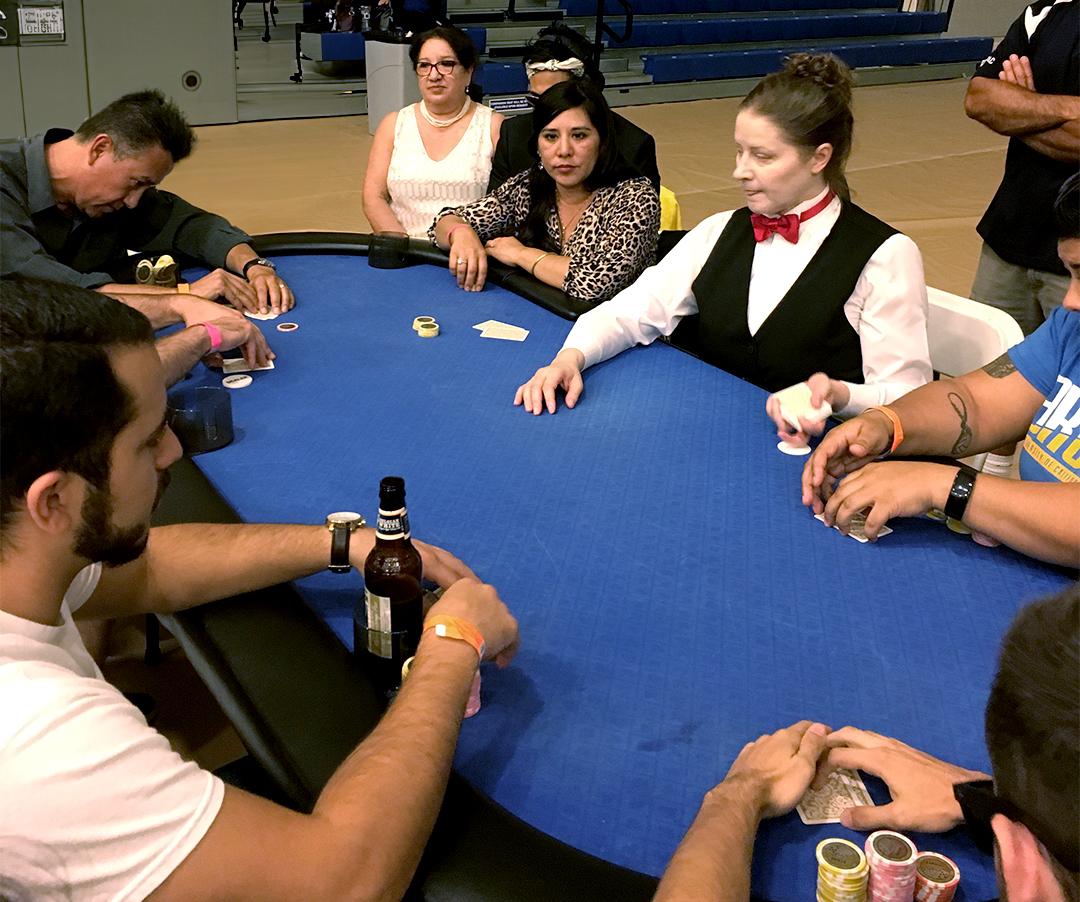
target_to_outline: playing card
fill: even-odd
[[[849,525],[849,529],[848,536],[862,543],[867,543],[869,540],[864,533],[865,522],[866,516],[864,511],[853,516]],[[887,526],[883,526],[878,533],[878,539],[894,532]],[[824,515],[818,514],[814,518],[824,523]],[[840,529],[834,524],[833,529]]]
[[[481,331],[481,337],[517,341],[524,341],[527,337],[529,332],[523,328],[502,323],[495,323],[488,326]]]
[[[497,325],[504,325],[496,321],[492,320],[488,320],[474,325],[472,328],[483,331],[490,326]]]
[[[280,313],[264,313],[266,314],[255,312],[245,311],[244,315],[254,320],[263,321],[277,319],[280,315]]]
[[[803,823],[809,825],[839,823],[841,813],[849,808],[874,804],[867,791],[864,782],[856,770],[838,769],[831,773],[825,785],[820,790],[808,790],[798,805],[797,810]]]
[[[809,385],[804,382],[789,387],[778,392],[773,396],[779,401],[781,414],[787,422],[791,424],[794,429],[802,429],[798,418],[814,421],[821,421],[832,415],[833,411],[831,406],[828,402],[824,402],[818,407],[811,406],[811,391]]]
[[[256,371],[273,370],[275,367],[273,360],[268,361],[266,365],[257,367],[251,367],[243,357],[238,358],[224,358],[222,369],[225,375],[240,373],[246,373]]]

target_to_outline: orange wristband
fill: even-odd
[[[892,455],[904,440],[904,433],[899,416],[889,406],[877,406],[869,408],[866,412],[873,410],[882,412],[890,421],[893,427],[893,437],[891,446],[886,454]]]
[[[426,618],[423,628],[423,633],[433,629],[437,636],[464,641],[476,651],[480,660],[484,658],[486,648],[483,636],[475,625],[464,619],[452,616],[439,614]]]

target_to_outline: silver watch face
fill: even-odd
[[[359,513],[347,511],[341,511],[328,514],[326,520],[328,528],[337,525],[343,525],[357,527],[362,526],[365,522],[363,516]]]

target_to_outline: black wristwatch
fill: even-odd
[[[326,526],[332,535],[332,540],[329,569],[333,572],[342,573],[350,572],[352,568],[349,556],[350,539],[352,532],[364,527],[366,523],[362,515],[354,512],[343,511],[329,514],[326,518]]]
[[[973,491],[978,471],[969,465],[963,464],[958,464],[959,468],[953,481],[945,507],[944,512],[947,517],[958,521],[962,521]]]
[[[242,268],[242,275],[246,280],[248,277],[248,271],[253,266],[264,266],[276,272],[276,267],[274,263],[268,259],[261,257],[256,257],[246,262]]]

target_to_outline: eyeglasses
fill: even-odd
[[[983,780],[956,784],[954,788],[954,795],[961,808],[969,834],[980,849],[987,854],[993,854],[994,842],[991,820],[995,814],[1000,814],[1027,827],[1060,864],[1072,872],[1080,871],[1080,850],[1075,843],[1070,849],[1051,840],[1053,833],[1037,818],[1025,812],[1007,800],[996,794],[992,780]]]
[[[417,62],[415,69],[418,76],[423,77],[428,76],[433,68],[440,74],[447,76],[452,75],[456,67],[460,65],[458,61],[451,59],[444,59],[433,63],[426,61]]]

